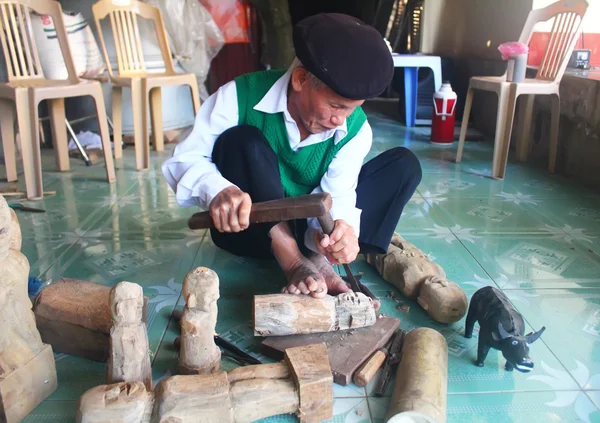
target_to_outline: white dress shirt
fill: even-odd
[[[163,164],[162,171],[167,181],[176,194],[177,202],[182,206],[199,206],[204,209],[208,209],[210,202],[220,191],[233,184],[221,175],[211,158],[214,145],[218,136],[226,130],[237,125],[239,119],[236,87],[235,82],[231,81],[220,88],[202,105],[195,119],[194,128],[188,137],[176,147],[172,157]],[[360,231],[360,219],[361,211],[356,206],[356,189],[361,166],[372,145],[372,129],[366,120],[361,129],[334,157],[320,183],[313,193],[328,192],[332,198],[331,214],[334,220],[342,219],[352,226],[358,238]],[[340,127],[317,134],[313,134],[301,141],[299,128],[287,110],[287,91],[292,69],[291,67],[270,89],[254,109],[268,114],[283,112],[285,125],[291,148],[296,151],[306,146],[322,142],[333,137],[336,143],[342,140],[347,134],[346,120]],[[308,219],[309,228],[305,235],[305,245],[313,251],[317,251],[313,241],[313,235],[321,228],[317,219]]]

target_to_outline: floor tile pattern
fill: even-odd
[[[453,163],[455,149],[430,145],[428,128],[406,129],[385,115],[370,114],[375,139],[369,158],[395,146],[409,147],[420,159],[424,173],[422,183],[405,209],[397,230],[445,268],[448,278],[458,283],[470,297],[480,287],[489,285],[501,288],[525,317],[529,329],[547,328],[541,339],[530,347],[536,368],[530,374],[504,372],[505,359],[492,349],[483,368],[474,367],[477,340],[463,338],[464,320],[448,326],[433,322],[414,301],[406,300],[361,258],[351,265],[354,271],[364,272],[363,280],[382,300],[382,312],[399,317],[404,329],[426,326],[440,331],[449,342],[448,422],[600,422],[600,200],[600,196],[530,164],[509,162],[505,181],[490,180],[492,149],[487,141],[468,142],[462,164]],[[109,186],[103,179],[105,174],[102,164],[86,167],[81,162],[71,158],[72,171],[57,173],[53,155],[47,150],[43,156],[45,189],[58,191],[56,195],[25,204],[48,210],[44,215],[18,212],[23,234],[23,251],[31,263],[31,275],[49,283],[62,277],[78,278],[109,286],[124,280],[139,283],[150,300],[149,333],[154,383],[176,372],[177,355],[172,344],[179,330],[169,317],[174,308],[183,306],[180,294],[183,277],[192,267],[207,266],[220,274],[221,286],[217,332],[261,359],[258,339],[251,336],[251,295],[278,291],[285,281],[274,263],[237,258],[217,249],[205,231],[190,231],[185,223],[194,210],[179,207],[159,168],[173,147],[162,153],[152,153],[150,171],[135,172],[133,148],[125,150],[125,159],[117,161],[117,183]],[[56,353],[59,389],[27,417],[26,422],[73,422],[78,399],[85,390],[104,382],[104,365]],[[372,384],[364,388],[335,386],[334,422],[383,422],[393,384],[383,398],[374,398]],[[297,421],[291,416],[275,416],[264,421],[276,423]],[[233,368],[237,364],[223,358],[223,369]],[[404,308],[390,297],[395,292]]]

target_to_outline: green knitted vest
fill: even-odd
[[[286,197],[293,197],[311,193],[320,183],[331,162],[339,150],[357,134],[366,120],[366,115],[359,106],[347,119],[348,135],[335,145],[333,137],[323,142],[304,147],[294,152],[290,145],[284,121],[283,113],[270,114],[258,111],[254,108],[274,84],[286,72],[279,70],[271,70],[242,75],[235,79],[238,100],[239,124],[245,124],[257,127],[265,136],[278,158],[279,170],[282,183]]]

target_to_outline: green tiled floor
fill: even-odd
[[[405,330],[423,326],[435,328],[447,338],[449,347],[448,422],[600,422],[600,247],[600,196],[529,164],[509,163],[506,181],[495,181],[486,177],[490,172],[492,151],[490,143],[468,142],[463,163],[453,164],[454,148],[435,147],[428,143],[428,129],[407,130],[383,115],[371,115],[375,141],[369,157],[396,146],[407,146],[419,156],[424,170],[423,182],[405,209],[397,230],[445,268],[449,278],[461,285],[469,297],[479,288],[488,285],[501,287],[524,316],[530,329],[548,328],[543,337],[530,348],[536,367],[532,373],[504,372],[504,358],[492,349],[483,368],[474,367],[477,340],[463,338],[464,320],[447,326],[432,321],[414,301],[401,300],[410,310],[402,312],[388,294],[395,289],[387,283],[361,258],[351,266],[364,274],[363,280],[382,300],[382,312],[399,317]],[[250,324],[252,294],[277,292],[285,281],[273,263],[239,259],[217,249],[204,231],[196,232],[186,229],[186,220],[195,210],[179,208],[159,169],[169,153],[152,154],[152,168],[146,172],[135,172],[132,147],[125,150],[125,160],[117,162],[118,182],[111,187],[103,181],[105,173],[101,164],[88,169],[73,158],[71,173],[51,172],[55,167],[52,153],[44,154],[45,188],[58,194],[29,205],[49,210],[44,216],[19,212],[24,241],[23,250],[31,263],[31,273],[45,281],[68,277],[84,279],[109,286],[123,280],[138,282],[150,300],[149,335],[155,382],[176,372],[177,354],[172,345],[178,330],[168,317],[174,308],[183,306],[180,294],[182,279],[193,266],[208,266],[220,275],[221,289],[217,330],[222,336],[259,357],[259,339],[253,337]],[[88,388],[104,382],[104,365],[57,353],[59,389],[28,417],[25,421],[72,422],[79,396]],[[383,398],[372,397],[372,384],[366,388],[335,386],[334,422],[383,422],[392,387]],[[265,422],[296,422],[291,416],[274,416]],[[236,365],[224,358],[223,368],[230,369]]]

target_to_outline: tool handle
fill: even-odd
[[[333,232],[334,228],[334,222],[329,212],[328,212],[323,215],[318,217],[318,220],[322,229],[325,234],[329,235]]]
[[[362,387],[366,386],[372,379],[383,364],[387,356],[387,351],[384,347],[373,354],[359,369],[355,374],[353,379],[356,385]]]

